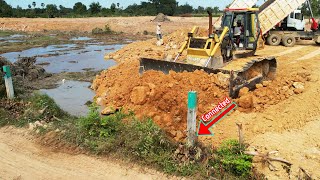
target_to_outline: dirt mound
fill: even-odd
[[[40,66],[36,65],[36,57],[22,57],[17,61],[14,63],[12,63],[6,60],[5,58],[1,57],[0,58],[0,67],[5,66],[3,65],[8,65],[12,68],[11,69],[13,76],[25,78],[29,79],[27,80],[32,80],[39,79],[50,76],[50,74],[48,73],[46,73],[45,69]]]
[[[142,57],[152,58],[162,60],[170,60],[175,57],[176,53],[186,37],[188,30],[176,32],[164,37],[164,46],[156,47],[156,39],[146,41],[133,43],[114,53],[107,55],[106,58],[114,59],[120,63],[118,66],[103,72],[95,80],[92,87],[96,92],[96,96],[98,104],[118,108],[122,107],[133,110],[139,117],[147,116],[152,117],[157,124],[178,140],[182,140],[185,136],[187,108],[187,94],[189,90],[194,90],[198,92],[198,115],[204,114],[223,98],[228,95],[228,90],[227,81],[222,75],[214,74],[208,74],[202,71],[178,73],[171,72],[168,76],[160,72],[150,71],[139,76],[139,59]],[[304,92],[304,87],[310,79],[308,71],[301,70],[282,73],[272,81],[267,81],[257,85],[257,89],[253,91],[242,90],[239,98],[233,100],[238,103],[240,112],[260,112],[269,107],[287,99],[293,96]],[[186,58],[186,52],[178,59],[181,61]],[[205,33],[205,31],[200,30],[199,33]]]
[[[162,13],[159,13],[153,21],[154,22],[163,22],[170,21],[170,20],[167,16]]]
[[[240,106],[240,111],[247,111],[249,110],[260,111],[273,105],[277,104],[282,101],[285,100],[294,95],[303,93],[305,89],[305,83],[311,80],[310,72],[306,71],[302,71],[298,73],[296,72],[292,72],[283,76],[279,77],[272,81],[265,81],[261,84],[258,84],[256,90],[251,92],[247,91],[241,93],[239,98],[235,100]]]
[[[124,63],[113,69],[108,71],[104,71],[94,82],[92,87],[97,93],[97,101],[99,105],[111,106],[116,108],[123,107],[134,111],[139,118],[146,116],[151,117],[158,125],[169,133],[178,140],[181,140],[184,136],[186,127],[187,109],[187,97],[188,91],[193,90],[197,91],[199,96],[199,102],[198,113],[201,114],[209,110],[213,102],[217,102],[223,99],[228,93],[227,88],[222,84],[220,84],[219,75],[213,74],[208,74],[202,71],[197,71],[193,73],[183,72],[185,73],[178,73],[172,72],[168,75],[163,74],[162,72],[150,71],[146,72],[143,76],[139,76],[138,71],[138,60],[131,63]]]
[[[222,79],[221,74],[208,74],[202,71],[178,73],[172,72],[167,76],[161,72],[149,71],[140,76],[139,73],[139,61],[140,57],[152,58],[162,60],[169,60],[173,59],[180,46],[184,41],[189,30],[184,30],[176,32],[164,37],[164,46],[156,47],[156,39],[152,39],[147,41],[133,43],[114,53],[106,55],[106,59],[114,59],[121,63],[117,66],[101,73],[95,80],[92,87],[96,92],[96,99],[99,104],[107,107],[111,106],[114,108],[122,107],[133,110],[139,117],[147,116],[152,118],[159,126],[167,131],[170,135],[178,140],[182,140],[185,136],[187,109],[187,95],[189,90],[196,90],[199,95],[199,101],[198,114],[205,113],[213,107],[212,103],[217,102],[228,95],[228,89],[225,81],[219,81]],[[179,60],[185,59],[185,52]]]

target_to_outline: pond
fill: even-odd
[[[63,83],[61,81],[61,85],[57,88],[53,89],[43,89],[39,91],[46,94],[49,96],[54,99],[56,103],[60,106],[60,108],[72,115],[80,117],[81,116],[86,116],[89,111],[89,107],[85,104],[89,101],[93,101],[95,94],[89,87],[92,84],[88,82],[72,81],[68,81],[68,80]]]
[[[13,62],[17,61],[19,57],[28,57],[37,56],[37,64],[43,64],[47,72],[53,73],[70,72],[81,72],[89,70],[96,71],[103,70],[115,65],[116,65],[116,62],[112,60],[106,61],[104,59],[104,55],[111,52],[121,49],[124,46],[121,44],[108,45],[96,44],[91,43],[89,44],[73,44],[53,45],[45,47],[39,47],[26,50],[19,52],[11,52],[2,54],[0,55],[4,57],[10,61]]]

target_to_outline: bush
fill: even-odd
[[[87,117],[80,118],[78,125],[77,125],[79,129],[85,137],[84,141],[87,146],[91,149],[98,153],[110,152],[114,150],[133,153],[137,158],[147,158],[154,155],[158,155],[164,151],[172,145],[163,133],[159,127],[155,125],[151,118],[144,121],[139,121],[135,119],[133,113],[124,113],[121,111],[117,112],[113,115],[110,116],[100,117],[100,115],[97,107],[93,105],[90,108],[90,112]],[[127,123],[124,123],[125,119],[129,119]]]
[[[7,112],[0,117],[0,127],[7,125],[13,125],[17,127],[22,127],[28,124],[28,123],[32,123],[38,121],[44,121],[49,122],[53,121],[57,119],[65,118],[69,118],[69,115],[62,110],[60,108],[49,96],[41,94],[36,93],[31,96],[23,100],[18,98],[12,101],[4,101],[0,102],[0,112]]]
[[[107,34],[113,34],[116,33],[112,30],[111,29],[111,28],[108,23],[106,26],[105,24],[105,28],[104,33]]]
[[[82,118],[79,120],[77,125],[78,129],[77,137],[72,139],[80,139],[82,140],[78,143],[83,145],[92,151],[97,154],[115,153],[115,152],[130,159],[137,160],[143,163],[157,167],[168,173],[179,173],[183,175],[191,175],[200,172],[194,169],[199,169],[197,165],[190,164],[186,165],[179,165],[179,163],[174,160],[173,153],[176,149],[177,145],[170,141],[164,133],[151,119],[147,119],[140,121],[136,120],[132,112],[126,113],[122,111],[117,112],[113,115],[105,117],[100,117],[98,107],[92,106],[90,112],[87,117]]]
[[[43,94],[35,93],[27,100],[31,102],[32,109],[36,111],[44,110],[45,109],[44,113],[40,114],[41,115],[37,118],[40,120],[42,119],[42,120],[46,119],[46,116],[55,117],[62,117],[67,116],[67,113],[60,108],[55,102],[52,98],[45,94]]]
[[[92,34],[98,35],[101,34],[99,35],[106,34],[116,34],[116,32],[112,30],[110,26],[108,24],[106,25],[105,26],[104,30],[100,28],[95,28],[92,30]]]
[[[250,176],[251,174],[252,160],[252,156],[246,155],[242,153],[245,149],[244,145],[240,147],[239,141],[235,140],[229,140],[224,142],[223,142],[221,146],[216,150],[215,154],[215,158],[210,163],[214,168],[219,169],[219,167],[221,167],[226,171],[238,176],[246,178]]]
[[[99,28],[95,28],[92,30],[92,34],[103,34],[104,33],[103,29]]]

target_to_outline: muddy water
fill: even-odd
[[[48,95],[55,100],[56,103],[65,111],[72,115],[80,117],[81,116],[86,116],[89,111],[88,105],[84,105],[89,101],[93,101],[95,94],[92,90],[88,88],[88,87],[92,84],[87,82],[71,81],[65,81],[63,84],[61,81],[61,85],[58,88],[54,89],[45,90],[41,90],[39,91]]]
[[[25,41],[21,39],[27,36],[26,35],[16,34],[12,35],[3,37],[0,37],[0,44],[7,43],[14,43],[19,42],[23,42]]]
[[[74,37],[76,38],[72,38],[71,40],[76,41],[86,41],[91,40],[94,38],[84,37]]]
[[[106,45],[104,43],[88,37],[78,37],[70,40],[75,44],[52,45],[50,46],[33,48],[19,52],[11,52],[0,55],[12,62],[17,61],[21,57],[28,57],[37,56],[37,64],[41,64],[45,68],[47,72],[53,73],[70,72],[97,71],[106,69],[117,64],[114,60],[104,61],[104,54],[118,50],[124,46],[120,44]],[[95,94],[92,90],[88,88],[91,84],[87,82],[71,81],[67,81],[61,82],[57,82],[61,85],[55,89],[43,89],[39,92],[45,93],[55,100],[56,103],[64,110],[70,114],[76,116],[86,116],[90,109],[85,104],[89,101],[93,101]],[[5,41],[12,41],[16,40],[19,41],[20,36],[9,36]]]
[[[112,45],[103,45],[99,43],[89,43],[87,44],[66,44],[57,46],[57,45],[29,49],[21,52],[13,52],[2,54],[0,55],[6,58],[10,61],[13,62],[17,61],[19,57],[24,57],[37,56],[37,64],[47,64],[43,67],[47,70],[46,71],[51,73],[72,72],[81,72],[89,70],[96,71],[106,69],[116,64],[116,62],[112,60],[106,61],[104,59],[104,55],[111,52],[119,49],[124,46],[120,44]]]
[[[45,47],[39,47],[33,48],[19,52],[11,52],[0,55],[12,62],[16,61],[21,57],[28,57],[37,56],[37,63],[45,68],[47,72],[53,73],[70,72],[97,71],[107,69],[112,66],[116,65],[116,62],[112,60],[106,61],[103,59],[105,54],[118,50],[124,45],[120,44],[107,45],[102,42],[99,42],[99,40],[87,37],[79,37],[70,39],[72,44],[52,45]],[[86,116],[90,109],[85,104],[89,101],[93,101],[95,94],[92,90],[88,88],[92,83],[86,82],[73,81],[65,80],[63,83],[61,78],[61,80],[59,87],[54,89],[43,89],[39,92],[45,93],[55,100],[56,103],[64,110],[70,114],[76,116]],[[24,35],[13,35],[0,39],[0,42],[11,42],[15,41],[19,42]]]

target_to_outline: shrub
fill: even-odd
[[[113,34],[116,33],[112,30],[111,29],[111,28],[108,23],[106,26],[105,24],[105,28],[104,33],[107,34]]]
[[[35,93],[27,100],[31,102],[32,109],[35,111],[44,110],[45,110],[44,113],[40,114],[39,115],[38,119],[40,120],[44,120],[50,116],[49,118],[52,117],[62,117],[67,116],[67,113],[60,108],[55,102],[52,98],[45,94]]]
[[[230,140],[223,142],[221,146],[216,150],[213,161],[209,162],[214,168],[218,169],[221,167],[226,171],[231,173],[237,176],[245,177],[249,177],[251,174],[252,160],[252,156],[246,155],[242,153],[245,149],[244,145],[240,147],[239,141],[235,140]]]
[[[110,26],[109,25],[108,23],[107,26],[106,24],[104,30],[100,28],[95,28],[92,30],[92,34],[98,35],[107,34],[116,34],[116,32],[112,30]]]
[[[92,30],[92,34],[103,34],[104,33],[103,29],[99,28],[95,28]]]

